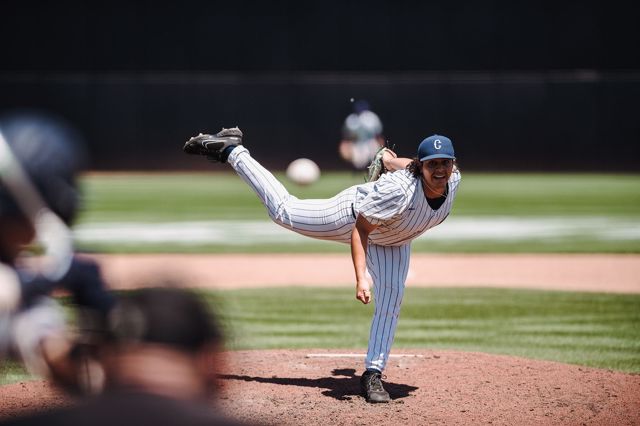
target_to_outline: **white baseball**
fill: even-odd
[[[290,163],[286,170],[286,174],[289,179],[299,185],[308,185],[317,181],[320,176],[320,170],[317,164],[311,160],[306,158],[300,158]]]

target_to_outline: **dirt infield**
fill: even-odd
[[[359,383],[363,354],[345,353],[339,351],[315,350],[271,351],[244,351],[227,353],[228,365],[223,369],[221,377],[221,392],[218,409],[239,418],[273,424],[292,425],[422,425],[431,424],[454,425],[477,424],[518,425],[640,425],[640,376],[550,362],[503,356],[451,351],[417,350],[397,351],[389,362],[386,383],[393,400],[390,404],[370,405],[359,394]],[[41,382],[28,382],[0,388],[0,416],[4,417],[35,409],[49,408],[70,402]],[[323,357],[308,357],[312,353]]]
[[[394,350],[388,366],[386,383],[393,400],[391,404],[369,405],[359,394],[358,376],[362,369],[363,354],[308,349],[292,351],[277,350],[229,352],[222,372],[220,409],[237,417],[284,425],[422,425],[426,424],[573,425],[640,425],[640,375],[622,373],[543,361],[478,353],[431,350]],[[640,255],[413,255],[408,286],[468,286],[509,287],[632,293],[640,293]],[[160,255],[95,256],[103,266],[105,278],[117,289],[154,285],[160,277],[177,278],[191,287],[232,288],[283,285],[350,285],[354,279],[349,255],[289,255]],[[0,387],[0,417],[12,416],[27,411],[72,403],[42,382],[34,381]]]
[[[285,425],[368,425],[401,424],[407,425],[452,424],[571,425],[592,424],[613,425],[640,424],[640,376],[555,363],[503,356],[449,351],[396,351],[396,355],[414,355],[418,357],[392,358],[387,369],[387,388],[394,401],[390,404],[370,405],[359,395],[359,376],[363,357],[347,358],[340,356],[325,358],[308,358],[309,353],[338,354],[338,351],[305,351],[238,352],[231,355],[232,363],[222,377],[224,385],[222,408],[234,415],[249,419],[259,419]]]
[[[612,255],[592,254],[584,255],[478,254],[470,255],[448,254],[412,254],[407,286],[535,288],[539,289],[628,293],[640,293],[640,255]],[[117,290],[153,285],[159,277],[174,277],[189,287],[206,288],[233,288],[275,286],[334,286],[353,285],[354,273],[349,254],[276,254],[182,255],[178,254],[156,255],[100,255],[92,256],[102,264],[105,277]]]

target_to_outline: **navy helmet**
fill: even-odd
[[[68,224],[71,223],[78,209],[79,195],[76,180],[77,173],[84,167],[86,157],[81,137],[75,129],[60,119],[34,112],[19,112],[0,117],[0,131],[18,162],[49,208]],[[0,177],[0,216],[22,215],[12,194],[4,187]]]

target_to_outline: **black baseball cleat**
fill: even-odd
[[[237,127],[227,129],[225,127],[215,135],[205,134],[200,134],[189,139],[184,145],[183,150],[186,154],[202,155],[206,156],[209,160],[216,162],[225,162],[226,158],[225,151],[228,147],[242,145],[243,132]]]
[[[368,403],[387,403],[391,401],[390,395],[388,393],[384,388],[382,384],[382,374],[375,370],[366,370],[363,374],[360,381],[362,393]]]

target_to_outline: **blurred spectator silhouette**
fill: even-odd
[[[78,132],[62,119],[41,112],[29,111],[16,111],[0,117],[0,359],[12,354],[21,359],[31,373],[53,379],[59,384],[76,391],[82,387],[78,367],[89,365],[78,361],[85,358],[91,339],[85,339],[81,348],[77,340],[69,335],[64,314],[54,299],[48,296],[55,288],[63,288],[70,293],[84,322],[83,327],[85,331],[100,325],[113,305],[113,297],[106,290],[97,265],[90,261],[78,258],[73,251],[70,227],[78,210],[79,199],[76,178],[84,163],[83,141]],[[21,253],[30,245],[38,256],[28,259]],[[90,334],[83,333],[84,339]]]
[[[378,115],[371,111],[367,102],[363,100],[359,100],[354,103],[354,112],[348,115],[344,123],[342,130],[342,139],[339,145],[339,151],[340,155],[345,161],[349,162],[358,170],[363,170],[369,165],[377,152],[384,145],[384,138],[382,134],[383,127]]]
[[[199,297],[188,291],[175,288],[149,288],[123,295],[111,313],[107,322],[106,339],[101,358],[105,376],[105,389],[100,395],[88,398],[76,405],[13,420],[7,424],[32,425],[40,424],[55,425],[203,425],[235,425],[239,423],[216,412],[211,397],[216,395],[216,379],[222,360],[220,351],[223,341],[221,331],[216,320]]]

